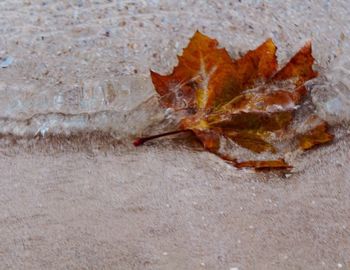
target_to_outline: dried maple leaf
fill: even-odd
[[[161,75],[151,71],[151,78],[156,90],[160,96],[160,102],[164,106],[181,112],[181,119],[177,131],[139,139],[133,143],[138,146],[148,140],[185,131],[191,131],[202,143],[205,148],[238,167],[252,167],[258,169],[285,169],[290,167],[283,159],[269,160],[254,160],[239,162],[235,159],[221,154],[219,150],[222,137],[232,141],[240,146],[257,153],[269,151],[273,153],[277,150],[268,140],[272,134],[285,130],[293,119],[293,113],[307,92],[304,83],[318,75],[312,67],[314,61],[311,48],[311,43],[307,43],[281,70],[277,70],[278,66],[276,54],[277,48],[270,38],[256,49],[248,52],[241,58],[237,60],[232,60],[225,48],[219,48],[217,41],[206,36],[197,31],[191,39],[189,45],[178,58],[178,64],[170,75]],[[317,144],[325,142],[326,135],[315,135],[315,132],[302,137],[301,147],[306,144]]]

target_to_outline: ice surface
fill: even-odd
[[[0,1],[1,16],[0,21],[0,57],[11,55],[16,61],[8,68],[0,70],[0,134],[30,135],[55,133],[70,134],[77,131],[92,130],[110,131],[119,138],[143,132],[154,120],[152,114],[156,103],[148,109],[144,107],[137,108],[152,96],[154,92],[149,76],[149,68],[164,73],[168,73],[176,62],[176,54],[180,53],[196,29],[219,40],[220,44],[228,50],[234,58],[248,50],[252,49],[271,36],[279,47],[278,56],[281,63],[285,63],[306,41],[312,40],[314,53],[321,76],[315,83],[310,85],[318,115],[335,123],[348,122],[350,118],[349,92],[350,86],[349,73],[350,53],[349,42],[350,30],[348,1],[298,1],[250,2],[245,3],[224,1],[217,2],[199,1],[191,3],[187,1],[160,1],[49,1],[42,2],[34,1]],[[29,13],[36,14],[31,17],[21,15]]]
[[[332,62],[332,65],[324,72],[324,80],[319,85],[315,85],[312,97],[317,109],[319,115],[331,123],[335,124],[339,123],[350,124],[350,59],[345,55],[341,55],[339,58]]]

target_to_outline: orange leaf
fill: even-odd
[[[294,79],[295,86],[301,86],[307,81],[313,78],[317,77],[318,73],[314,71],[312,67],[314,62],[314,59],[312,55],[312,51],[311,42],[308,42],[304,47],[299,50],[291,59],[284,68],[283,68],[272,77],[272,81],[281,81],[285,80]]]
[[[285,169],[292,168],[282,159],[260,160],[254,160],[239,162],[220,153],[220,142],[222,137],[232,140],[237,144],[256,153],[268,151],[275,153],[276,149],[269,141],[269,137],[281,136],[293,120],[294,112],[306,94],[305,82],[317,76],[317,72],[313,70],[314,59],[312,55],[311,43],[307,43],[300,51],[296,53],[286,65],[279,72],[276,54],[277,48],[271,39],[267,40],[257,48],[248,52],[241,58],[237,60],[232,60],[226,50],[218,47],[218,42],[204,35],[197,31],[194,35],[178,60],[178,64],[170,75],[161,75],[151,71],[152,80],[156,90],[160,96],[160,101],[163,106],[170,107],[182,111],[178,131],[148,137],[136,141],[136,146],[147,140],[184,131],[191,131],[202,143],[204,148],[214,153],[238,167],[251,167],[257,169]],[[300,146],[304,149],[308,149],[316,145],[330,141],[334,137],[326,131],[326,122],[305,134],[299,136]]]
[[[240,82],[240,89],[246,89],[252,86],[257,82],[269,79],[277,70],[278,63],[277,62],[276,51],[277,49],[271,38],[264,42],[264,43],[254,50],[247,52],[243,57],[239,59],[234,62],[235,70],[235,74],[236,80]]]
[[[259,83],[263,82],[276,72],[277,68],[276,47],[271,38],[264,42],[264,43],[254,50],[249,51],[241,58],[235,61],[233,65],[234,67],[232,71],[231,75],[235,83],[233,83],[234,88],[224,88],[225,91],[223,91],[217,95],[214,103],[216,107],[224,104],[230,101],[234,98],[238,96],[241,92],[252,87],[255,83]],[[218,80],[222,78],[218,78]]]
[[[191,40],[187,48],[183,52],[182,56],[178,57],[178,64],[170,75],[163,76],[151,71],[152,80],[155,86],[156,91],[160,94],[163,105],[176,108],[190,107],[194,106],[201,109],[209,107],[217,95],[235,87],[232,76],[233,70],[233,63],[229,55],[226,50],[218,47],[218,42],[204,35],[197,31]]]

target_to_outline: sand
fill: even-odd
[[[234,56],[272,36],[279,45],[279,58],[283,62],[308,39],[313,39],[315,57],[321,70],[333,70],[333,63],[347,51],[349,9],[347,0],[334,3],[327,1],[276,1],[272,3],[234,1],[120,1],[4,1],[0,2],[0,57],[12,56],[14,63],[0,72],[0,120],[1,125],[0,172],[0,269],[297,269],[350,269],[350,151],[350,138],[345,127],[338,127],[340,134],[332,144],[299,155],[293,159],[294,170],[290,173],[258,173],[248,170],[238,170],[209,153],[201,151],[196,143],[178,140],[163,140],[135,149],[130,144],[132,138],[146,129],[151,117],[140,104],[154,94],[148,77],[148,68],[167,72],[176,61],[175,56],[187,42],[192,33],[197,29],[217,38]],[[111,112],[104,121],[73,121],[69,115],[94,114],[105,110]],[[60,117],[55,125],[41,126],[53,113],[68,115],[68,119]],[[39,120],[26,130],[25,120],[39,114]],[[118,115],[132,115],[124,126]],[[45,138],[34,137],[37,124]],[[323,87],[335,84],[330,75]],[[95,128],[97,132],[90,136],[83,133]],[[57,134],[46,138],[44,129]],[[331,117],[327,111],[323,111],[325,117]],[[335,123],[340,115],[333,115]]]

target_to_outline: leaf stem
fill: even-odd
[[[183,130],[178,130],[165,133],[155,135],[146,137],[137,138],[133,143],[135,147],[142,145],[146,142],[151,140],[166,136],[168,136],[180,133],[187,132],[191,131],[192,130],[185,129]]]

